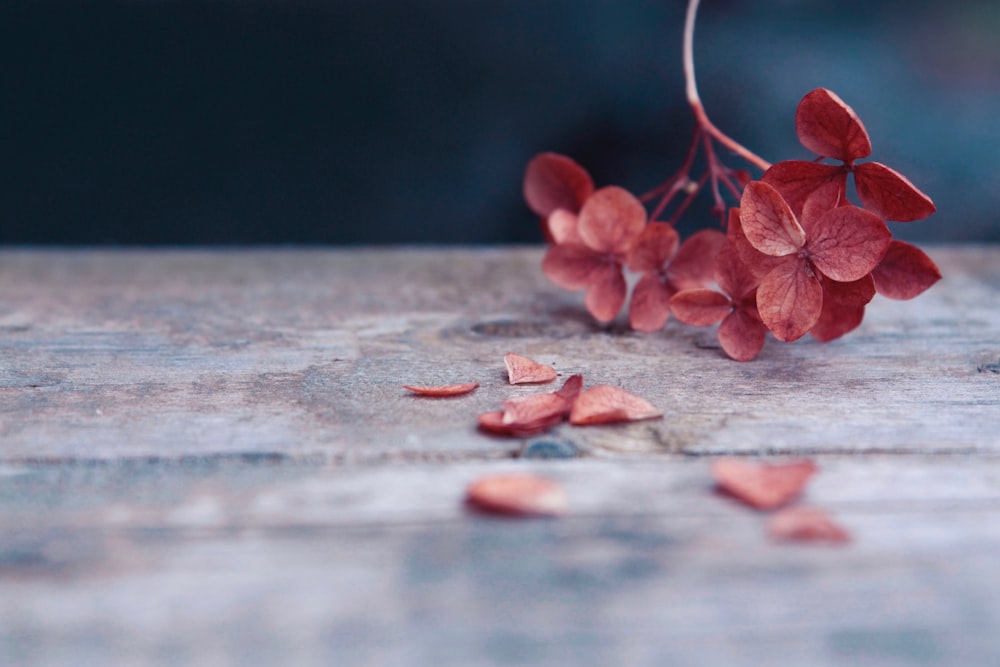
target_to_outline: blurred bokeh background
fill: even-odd
[[[520,199],[522,168],[534,153],[548,149],[568,153],[589,168],[599,184],[619,184],[642,192],[676,170],[689,141],[693,123],[684,101],[680,60],[683,0],[8,0],[0,5],[0,244],[485,243],[541,241],[537,223]],[[893,227],[898,236],[912,240],[1000,242],[1000,4],[994,0],[704,0],[695,43],[701,97],[717,125],[769,160],[810,157],[794,136],[793,111],[802,94],[819,85],[831,88],[856,109],[873,137],[873,158],[899,169],[935,200],[940,211],[928,220]],[[706,206],[694,208],[685,225],[712,224]]]

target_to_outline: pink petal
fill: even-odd
[[[801,215],[804,203],[810,194],[822,187],[834,187],[842,199],[846,186],[847,170],[842,166],[835,166],[806,161],[797,161],[791,160],[777,163],[765,172],[761,180],[776,188],[796,215]]]
[[[532,475],[511,473],[492,475],[478,479],[467,487],[467,502],[476,509],[492,513],[515,516],[557,516],[565,513],[568,508],[568,497],[563,487],[558,483],[548,479]]]
[[[583,386],[583,376],[580,374],[574,374],[568,378],[560,389],[554,392],[565,400],[567,404],[567,413],[580,394]]]
[[[639,273],[660,272],[676,253],[679,243],[679,237],[672,225],[661,222],[651,222],[641,232],[628,255],[627,264],[632,271]]]
[[[727,239],[735,248],[744,268],[753,275],[755,285],[776,266],[785,260],[785,258],[767,255],[754,248],[747,239],[743,231],[739,216],[740,208],[732,208],[730,212],[727,230]],[[727,258],[718,257],[716,267],[716,282],[722,286],[719,268]],[[728,291],[728,288],[723,288],[732,296]]]
[[[842,336],[858,327],[863,319],[866,304],[870,302],[875,293],[874,282],[869,274],[858,280],[846,283],[829,280],[823,280],[823,302],[821,315],[817,323],[809,333],[820,342],[828,342]]]
[[[785,541],[814,542],[825,542],[837,544],[843,544],[849,542],[851,538],[848,532],[838,524],[825,512],[817,508],[797,506],[784,509],[774,514],[767,523],[767,533],[774,539]]]
[[[761,319],[777,339],[787,342],[795,341],[813,328],[818,320],[822,310],[822,287],[819,280],[809,266],[807,261],[799,258],[789,258],[764,277],[757,291],[757,306]]]
[[[564,416],[560,415],[551,416],[550,420],[527,424],[504,423],[504,411],[494,411],[480,414],[478,418],[479,429],[498,435],[521,437],[525,437],[541,433],[562,422]]]
[[[646,225],[646,212],[641,202],[629,192],[617,186],[610,186],[598,190],[586,200],[580,212],[578,230],[585,245],[598,252],[625,256]]]
[[[594,274],[593,281],[587,289],[585,296],[585,304],[588,311],[597,320],[603,322],[609,322],[614,319],[621,310],[625,302],[627,293],[627,284],[619,266],[615,264],[605,264],[599,271]]]
[[[542,270],[549,279],[558,286],[565,289],[576,290],[586,287],[608,266],[608,261],[585,246],[576,244],[560,244],[549,247],[543,259]]]
[[[513,353],[507,353],[504,358],[510,384],[543,383],[550,382],[556,379],[557,373],[552,366],[542,364],[526,357]]]
[[[674,292],[671,286],[664,283],[659,274],[655,273],[647,273],[640,278],[633,290],[629,308],[629,318],[631,327],[637,331],[650,332],[656,331],[662,328],[670,317],[670,299]]]
[[[448,397],[462,395],[471,392],[479,386],[478,382],[432,386],[419,386],[403,385],[403,388],[420,396],[435,397]]]
[[[836,281],[849,282],[859,279],[872,272],[885,255],[891,240],[891,234],[883,221],[875,214],[855,206],[841,206],[827,212],[814,224],[806,247],[812,262],[820,272]]]
[[[737,242],[729,237],[718,254],[714,274],[715,280],[721,289],[733,299],[738,300],[751,292],[759,285],[760,277],[746,265],[737,247]],[[770,260],[776,259],[752,249],[760,257],[766,257]]]
[[[796,114],[796,128],[800,141],[806,148],[820,156],[833,158],[848,163],[868,156],[871,152],[871,144],[866,130],[855,112],[835,94],[827,89],[820,88],[812,91],[803,98],[798,106]]]
[[[875,287],[880,294],[889,298],[903,300],[911,299],[922,293],[941,278],[940,271],[934,262],[921,250],[915,246],[901,241],[893,240],[882,260],[873,272]]]
[[[582,392],[574,405],[570,415],[570,422],[575,425],[589,425],[649,419],[661,417],[662,413],[645,400],[620,388],[609,385],[597,385]]]
[[[742,231],[751,245],[764,254],[775,256],[789,255],[797,252],[805,243],[805,234],[788,205],[774,187],[758,181],[749,183],[745,188],[741,199],[740,218]]]
[[[842,197],[842,192],[837,183],[829,183],[816,189],[805,199],[799,219],[808,239],[816,235],[814,228],[817,222],[831,209],[848,204]]]
[[[503,413],[502,424],[509,426],[529,427],[538,424],[544,424],[561,421],[566,412],[567,400],[555,393],[541,393],[525,396],[519,396],[508,399],[503,402]]]
[[[716,258],[726,241],[726,236],[718,230],[706,229],[694,233],[683,242],[670,263],[668,271],[671,283],[677,290],[700,288],[713,282]]]
[[[720,489],[730,495],[757,509],[774,509],[791,501],[801,493],[808,481],[817,470],[816,465],[810,460],[802,460],[776,464],[761,463],[729,457],[716,460],[712,465],[712,474]]]
[[[919,220],[927,217],[937,211],[933,201],[903,176],[894,170],[877,162],[868,162],[855,167],[854,171],[857,194],[866,208],[885,220],[904,222]]]
[[[677,319],[687,324],[697,326],[706,326],[717,323],[731,313],[733,307],[729,298],[713,290],[701,288],[678,292],[671,298],[670,305]]]
[[[528,206],[536,213],[544,218],[557,209],[564,209],[570,212],[578,212],[587,198],[594,190],[593,181],[585,169],[568,157],[554,153],[543,153],[534,157],[526,167],[523,183],[523,193]]]
[[[718,331],[717,337],[723,349],[730,358],[740,362],[750,361],[756,358],[764,345],[767,329],[755,311],[745,308],[737,308],[723,320]]]
[[[554,243],[561,244],[578,244],[582,245],[582,240],[579,235],[578,228],[578,215],[567,210],[563,209],[556,209],[545,220],[545,224],[547,228],[548,236]]]

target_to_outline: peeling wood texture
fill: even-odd
[[[260,665],[591,664],[752,665],[1000,665],[1000,329],[1000,248],[996,247],[931,247],[946,278],[915,302],[874,301],[860,330],[832,344],[768,342],[758,361],[742,364],[724,358],[712,331],[672,323],[655,335],[593,324],[577,295],[556,290],[540,275],[540,249],[378,249],[219,251],[1,251],[0,256],[0,665]],[[515,351],[592,384],[617,384],[665,411],[663,420],[590,428],[560,427],[548,435],[525,439],[495,438],[476,431],[476,417],[510,397],[552,389],[508,384],[502,357]],[[766,518],[712,492],[708,459],[724,453],[753,456],[811,455],[821,467],[804,500],[830,511],[854,536],[851,546],[832,548],[772,544],[763,533]],[[561,480],[570,494],[571,514],[555,521],[496,520],[470,513],[462,503],[465,485],[482,474],[525,470]],[[479,381],[471,395],[436,400],[409,395],[400,385],[439,385]],[[560,460],[520,459],[525,447],[578,455]]]

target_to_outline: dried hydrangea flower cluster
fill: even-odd
[[[800,102],[794,119],[799,140],[818,157],[813,161],[789,160],[772,165],[721,132],[709,119],[698,95],[694,72],[693,33],[699,0],[689,0],[684,30],[684,65],[687,99],[696,119],[694,137],[681,168],[662,184],[638,198],[617,185],[597,189],[588,171],[568,157],[554,153],[539,154],[528,164],[522,185],[527,204],[539,217],[549,248],[542,262],[543,271],[558,287],[585,291],[586,309],[600,322],[612,321],[627,303],[631,328],[646,332],[661,330],[671,315],[688,324],[702,326],[720,323],[717,336],[723,349],[731,358],[745,362],[758,356],[768,332],[781,341],[792,342],[808,333],[823,343],[856,329],[876,292],[893,299],[913,299],[942,277],[934,262],[916,246],[893,239],[886,223],[918,221],[936,212],[932,200],[898,172],[878,162],[860,162],[872,153],[869,135],[854,110],[832,92],[822,88],[811,91]],[[693,199],[707,188],[724,231],[702,230],[682,243],[674,227]],[[716,143],[763,171],[759,181],[752,181],[748,171],[728,168],[717,153]],[[852,174],[860,206],[848,201],[847,184]],[[704,153],[704,173],[692,176],[698,152]],[[626,270],[639,275],[629,300]],[[738,207],[727,206],[723,192],[738,202]]]

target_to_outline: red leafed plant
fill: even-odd
[[[871,140],[857,113],[832,91],[820,87],[806,94],[798,104],[794,127],[803,146],[818,156],[814,161],[790,160],[771,164],[720,131],[709,119],[699,98],[694,71],[693,48],[694,24],[700,0],[689,0],[684,28],[683,55],[687,99],[695,118],[694,136],[682,166],[664,182],[638,197],[615,185],[597,189],[588,171],[568,157],[554,153],[540,153],[528,163],[522,188],[529,207],[539,216],[548,248],[542,263],[543,271],[558,287],[585,291],[585,308],[601,323],[615,319],[629,298],[627,271],[637,275],[628,310],[631,328],[647,333],[662,329],[671,316],[696,327],[719,323],[718,338],[723,351],[735,360],[750,361],[761,352],[768,330],[777,340],[791,342],[809,333],[821,343],[836,339],[859,326],[875,292],[892,299],[914,299],[942,277],[932,259],[915,246],[892,238],[886,221],[909,222],[925,218],[936,211],[933,201],[896,170],[878,162],[864,161],[872,152]],[[702,230],[682,243],[675,226],[696,196],[705,189],[711,192],[714,213],[728,234]],[[717,152],[719,145],[763,172],[760,180],[753,181],[748,171],[729,168]],[[848,176],[853,175],[859,206],[847,201]],[[701,153],[702,173],[694,171]]]

